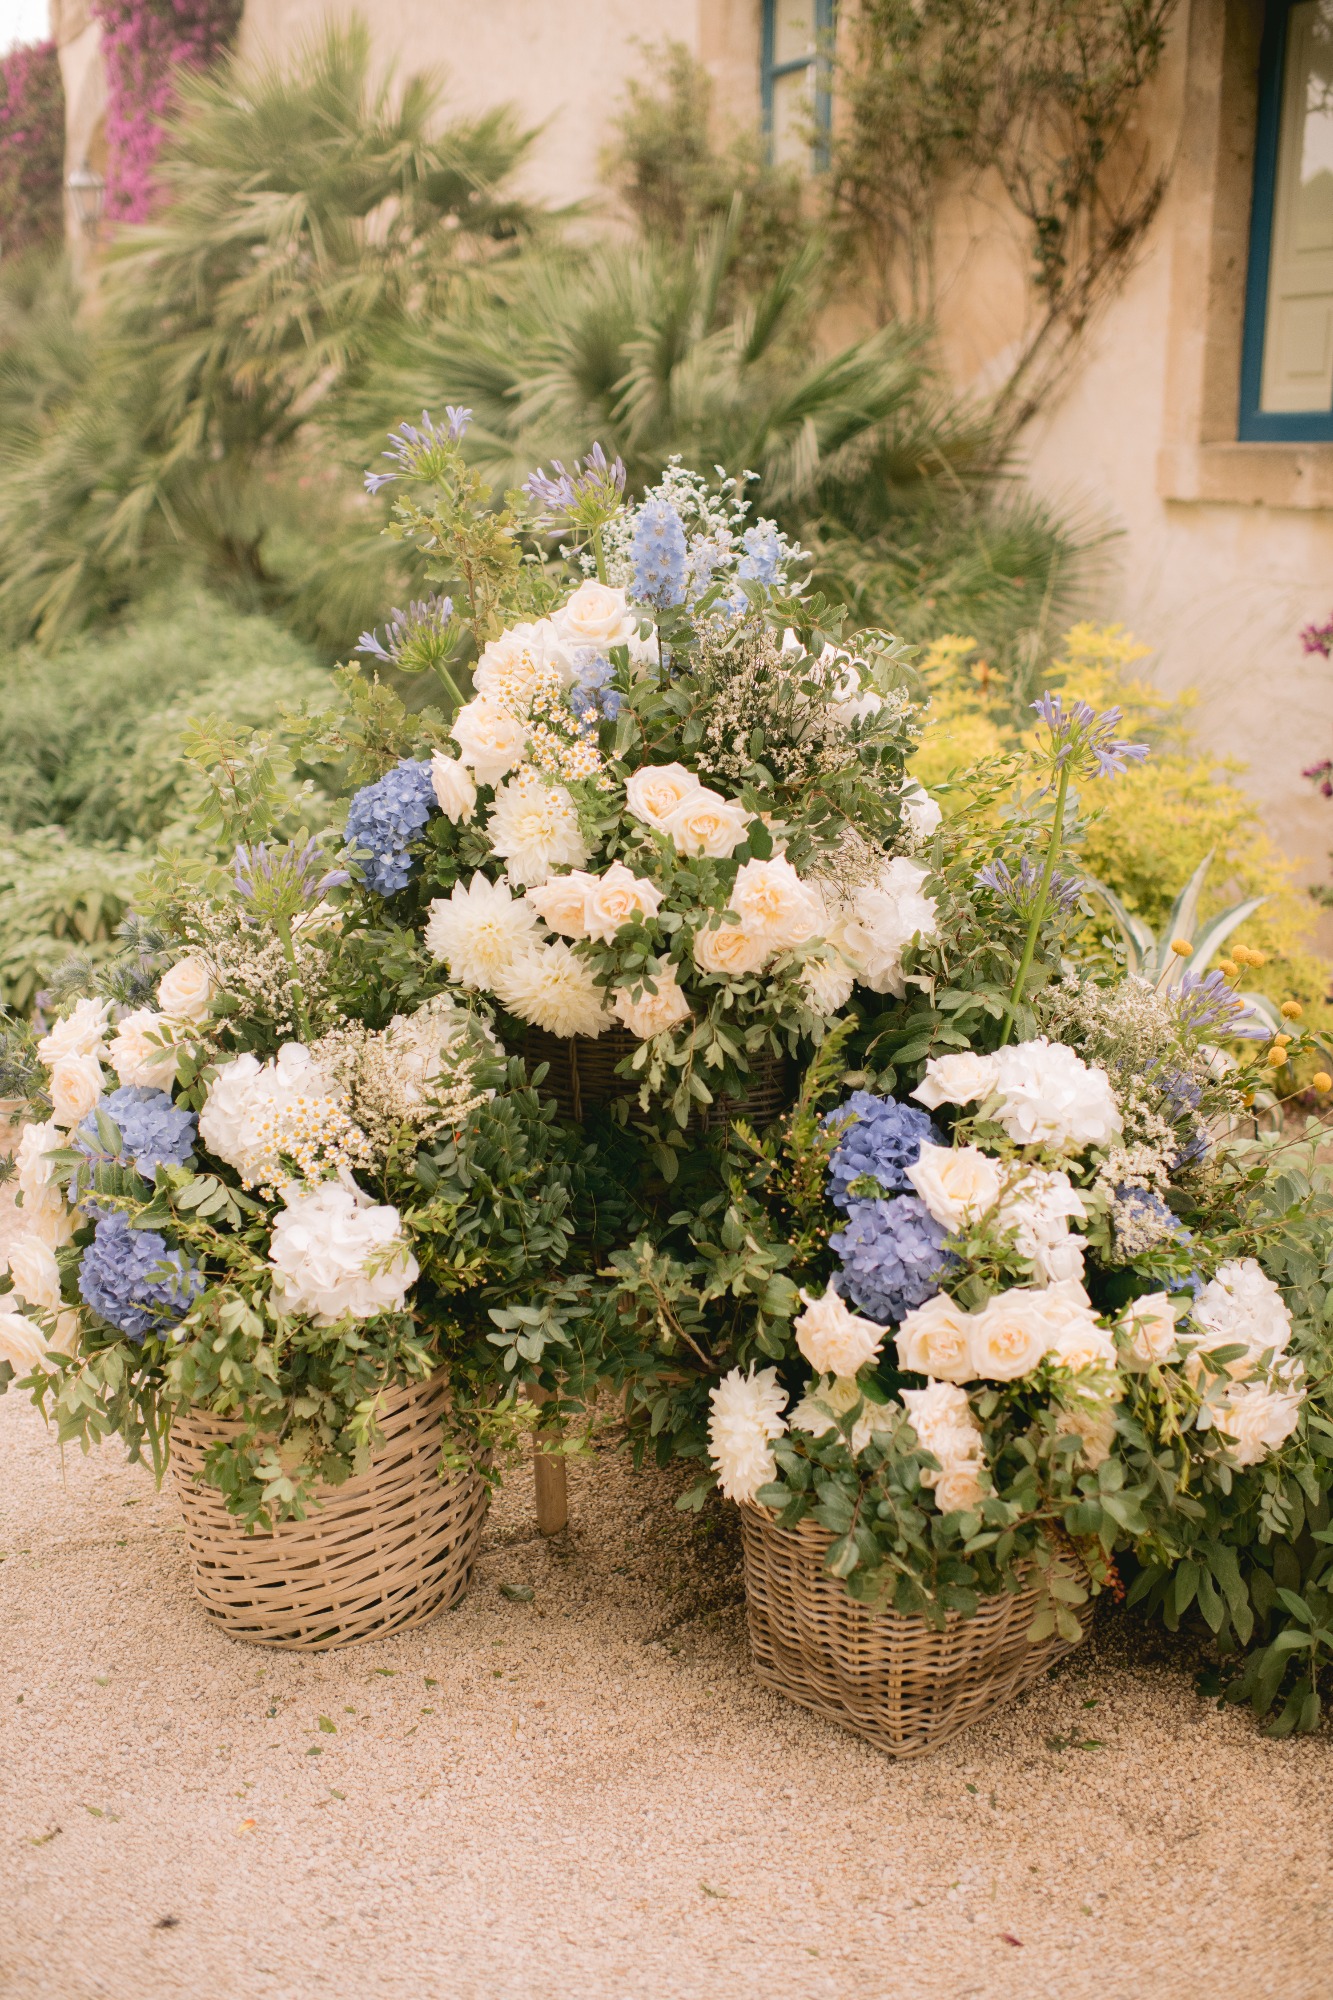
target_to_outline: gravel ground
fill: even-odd
[[[8,2000],[368,2000],[419,1993],[448,2000],[521,2000],[565,1990],[605,2000],[1013,1998],[1324,2000],[1333,1988],[1330,1744],[1267,1742],[1247,1717],[1200,1701],[1184,1664],[1117,1617],[1027,1698],[925,1762],[900,1766],[761,1690],[748,1671],[733,1542],[726,1529],[672,1514],[666,1486],[606,1452],[573,1470],[573,1532],[547,1544],[532,1533],[529,1483],[515,1479],[494,1510],[475,1588],[460,1607],[422,1630],[341,1655],[282,1657],[218,1636],[191,1600],[174,1499],[111,1448],[62,1462],[31,1407],[0,1397],[0,1719],[0,1859],[8,1884],[0,1933],[0,1993]],[[533,1586],[530,1602],[507,1599],[503,1584]]]

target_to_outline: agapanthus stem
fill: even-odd
[[[300,976],[290,918],[282,917],[277,920],[276,925],[290,971],[293,1007],[297,1028],[303,1042],[309,1042],[309,1027],[303,983]]]
[[[591,530],[591,539],[595,560],[598,581],[604,585],[608,582],[603,548],[601,527],[597,526]]]
[[[1062,838],[1063,824],[1069,781],[1071,759],[1067,756],[1060,768],[1052,825],[1044,866],[1030,921],[1023,952],[1006,1012],[1000,1040],[1001,1047],[1007,1044],[1013,1029],[1016,1012],[1021,1000],[1034,955],[1041,924],[1048,904],[1050,887]]]

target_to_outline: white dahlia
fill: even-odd
[[[537,932],[537,917],[522,899],[515,898],[506,882],[492,883],[478,872],[467,887],[458,881],[449,898],[432,901],[424,939],[433,956],[445,964],[451,979],[471,990],[495,990],[496,980],[508,972],[515,960],[533,947]]]
[[[520,886],[543,884],[557,867],[581,868],[589,856],[573,800],[564,786],[548,784],[527,766],[497,792],[485,827],[493,852],[505,861],[507,877]]]
[[[596,986],[590,966],[565,943],[558,940],[516,957],[496,980],[495,991],[507,1009],[524,1021],[562,1038],[576,1036],[597,1037],[611,1024],[602,991]]]
[[[774,1477],[776,1467],[770,1443],[787,1429],[782,1414],[787,1398],[773,1367],[755,1373],[753,1362],[747,1375],[735,1368],[710,1391],[711,1414],[708,1428],[711,1461],[717,1473],[723,1496],[738,1502],[752,1500],[759,1489]]]

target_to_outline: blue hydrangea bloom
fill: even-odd
[[[568,696],[569,705],[582,724],[594,728],[599,714],[613,720],[619,713],[623,702],[620,692],[609,685],[614,676],[614,669],[607,659],[599,655],[581,667]]]
[[[943,1145],[945,1140],[924,1109],[859,1090],[823,1120],[826,1127],[835,1127],[854,1114],[854,1122],[847,1127],[829,1161],[829,1195],[834,1206],[846,1212],[850,1201],[848,1187],[861,1176],[872,1176],[885,1190],[898,1191],[911,1187],[905,1170],[917,1161],[923,1144]]]
[[[770,522],[761,522],[745,530],[742,539],[745,552],[737,567],[737,576],[743,580],[753,580],[771,588],[780,582],[781,545],[776,527]]]
[[[167,1092],[156,1089],[125,1085],[101,1099],[97,1108],[111,1118],[121,1135],[121,1151],[111,1155],[103,1145],[94,1114],[74,1133],[73,1144],[93,1164],[111,1164],[132,1168],[151,1182],[158,1164],[186,1165],[192,1159],[197,1129],[196,1115],[175,1106]]]
[[[633,566],[633,595],[641,601],[665,607],[678,605],[686,601],[687,555],[685,534],[679,515],[669,502],[657,495],[644,500],[637,512],[631,548]]]
[[[96,1224],[94,1241],[84,1252],[78,1276],[82,1299],[96,1313],[131,1339],[142,1340],[148,1332],[167,1327],[183,1317],[194,1297],[204,1288],[199,1272],[185,1263],[179,1250],[168,1250],[164,1237],[155,1231],[133,1229],[122,1213],[104,1215]],[[162,1275],[163,1264],[173,1266],[173,1274]]]
[[[411,842],[416,839],[437,807],[428,760],[404,759],[377,781],[361,788],[351,799],[346,826],[346,841],[365,852],[361,865],[367,885],[384,897],[406,887],[411,877],[413,863],[408,851]]]
[[[879,1324],[898,1323],[908,1311],[922,1304],[939,1290],[942,1276],[954,1259],[943,1248],[946,1231],[931,1217],[923,1202],[916,1196],[903,1196],[890,1200],[853,1201],[849,1204],[847,1227],[829,1240],[843,1267],[834,1280],[835,1288],[871,1319]]]

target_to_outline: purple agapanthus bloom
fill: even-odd
[[[1221,972],[1216,969],[1205,974],[1185,971],[1171,996],[1182,1031],[1191,1034],[1220,1030],[1229,1036],[1247,1039],[1265,1039],[1270,1031],[1255,1011],[1236,995]]]
[[[150,1331],[164,1331],[181,1319],[205,1284],[199,1272],[185,1262],[179,1249],[168,1249],[165,1238],[155,1231],[132,1228],[124,1215],[118,1212],[98,1219],[93,1241],[84,1252],[79,1271],[79,1291],[86,1304],[103,1319],[131,1339],[141,1341]]]
[[[1025,857],[1017,873],[1013,873],[1002,859],[998,859],[979,872],[975,879],[978,886],[987,888],[1021,912],[1029,912],[1038,898],[1042,871],[1030,857]],[[1060,874],[1057,870],[1052,875],[1048,889],[1048,906],[1060,914],[1068,914],[1078,903],[1083,887],[1080,878]]]
[[[395,607],[386,625],[385,644],[373,630],[361,633],[355,650],[395,666],[403,664],[405,654],[420,655],[420,664],[425,665],[447,650],[448,630],[454,613],[451,597],[433,594],[424,600],[410,602],[405,612]],[[410,664],[415,667],[419,661],[413,657]]]
[[[233,873],[237,891],[263,913],[291,917],[300,909],[313,905],[330,889],[348,884],[352,878],[346,869],[328,867],[320,844],[312,838],[301,847],[291,841],[280,847],[271,847],[261,842],[249,847],[240,844],[235,851]]]
[[[361,788],[351,799],[346,825],[347,847],[362,850],[359,860],[365,881],[376,893],[387,896],[407,886],[412,872],[411,843],[417,839],[437,806],[429,761],[404,759],[377,781]]]
[[[447,426],[438,427],[424,409],[419,428],[403,422],[398,431],[389,433],[389,448],[381,455],[396,462],[402,473],[417,475],[430,470],[431,456],[442,448],[448,449],[458,444],[467,428],[473,413],[471,409],[461,406],[446,406]],[[398,473],[376,473],[368,471],[364,477],[365,489],[373,494],[398,477]]]
[[[834,1280],[835,1288],[879,1324],[895,1323],[939,1290],[941,1278],[954,1259],[943,1248],[945,1233],[917,1196],[902,1196],[889,1200],[854,1201],[849,1204],[847,1227],[830,1238],[830,1246],[843,1267]]]
[[[567,471],[562,462],[554,459],[550,475],[539,468],[525,481],[523,487],[552,531],[558,532],[575,520],[587,525],[609,518],[620,505],[626,482],[626,468],[619,457],[609,461],[600,442],[595,442],[585,459],[575,461],[572,471]]]
[[[1116,738],[1114,733],[1122,721],[1122,709],[1115,707],[1099,713],[1084,701],[1076,701],[1067,710],[1060,695],[1047,692],[1032,707],[1052,733],[1056,766],[1090,757],[1095,765],[1093,776],[1119,775],[1132,762],[1142,761],[1148,754],[1148,746]]]
[[[823,1120],[826,1130],[846,1125],[830,1158],[828,1170],[829,1198],[835,1207],[847,1212],[853,1200],[848,1191],[853,1183],[863,1178],[873,1179],[887,1194],[910,1188],[906,1170],[918,1161],[923,1144],[943,1145],[945,1140],[925,1110],[859,1089]]]

